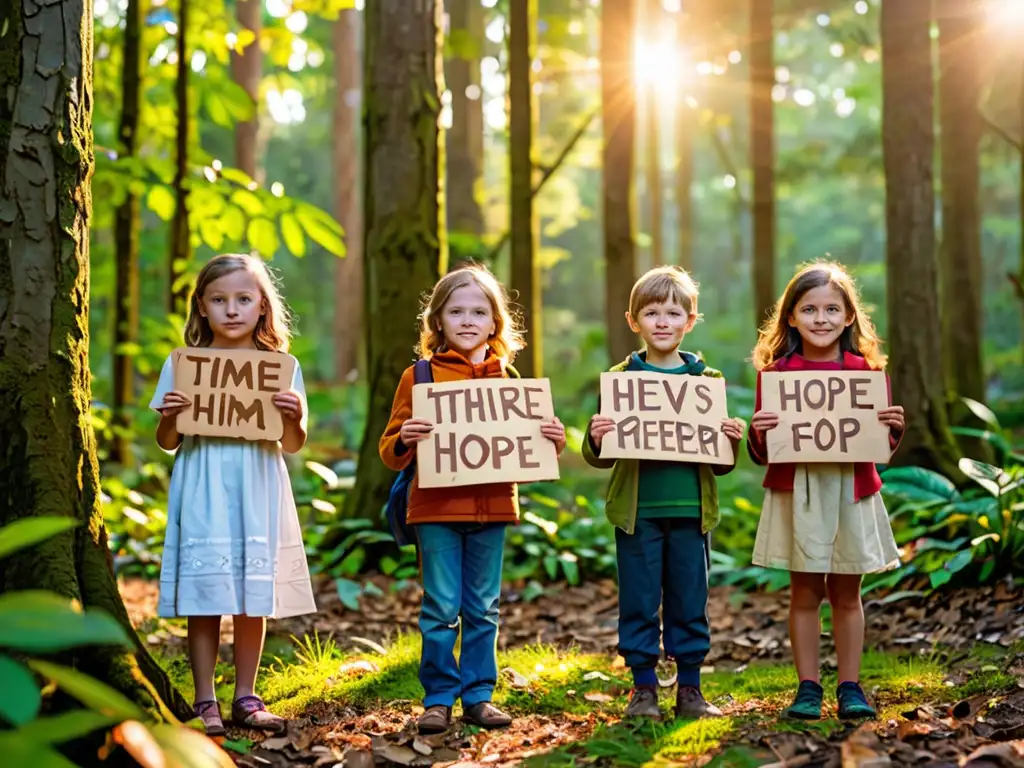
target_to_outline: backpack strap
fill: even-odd
[[[432,383],[433,381],[431,362],[427,359],[418,359],[414,365],[414,384]]]

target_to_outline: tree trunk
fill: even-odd
[[[341,10],[334,26],[333,46],[335,61],[335,99],[333,143],[334,157],[335,202],[338,219],[345,233],[346,255],[335,262],[335,298],[334,331],[336,359],[335,371],[338,382],[350,381],[360,370],[360,349],[363,309],[363,262],[362,217],[359,192],[360,148],[358,125],[362,70],[361,61],[362,13],[354,8]]]
[[[139,248],[140,200],[130,189],[115,214],[116,281],[114,299],[113,390],[113,412],[115,432],[110,459],[126,466],[131,460],[131,441],[128,434],[131,419],[128,410],[134,403],[134,353],[130,347],[138,343],[140,290],[139,277]],[[122,93],[119,132],[120,146],[119,151],[121,158],[134,158],[136,151],[139,120],[143,58],[141,53],[142,10],[141,0],[127,0],[122,71]]]
[[[933,160],[934,144],[930,22],[930,4],[911,0],[888,0],[882,5],[881,24],[883,74],[883,152],[886,183],[887,265],[887,300],[892,361],[891,371],[894,401],[905,407],[907,429],[894,463],[914,464],[957,476],[957,449],[949,429],[944,397],[941,334],[935,249]]]
[[[175,212],[171,225],[170,270],[168,292],[168,313],[186,317],[187,305],[189,290],[187,274],[191,258],[189,214],[187,205],[188,191],[186,184],[188,168],[188,143],[190,122],[189,103],[189,81],[190,65],[187,49],[190,0],[179,0],[180,5],[177,41],[177,68],[175,88],[177,121],[176,136],[176,167],[173,185],[176,202]]]
[[[612,361],[621,361],[634,349],[635,338],[621,314],[628,309],[630,292],[636,279],[636,256],[633,232],[634,176],[634,146],[636,115],[635,91],[633,81],[633,51],[637,0],[619,0],[601,4],[601,71],[603,139],[602,155],[603,163],[602,193],[605,275],[605,308],[608,351]]]
[[[772,91],[775,82],[773,44],[773,0],[758,0],[750,3],[750,124],[751,140],[750,149],[753,172],[752,201],[753,236],[752,269],[753,297],[756,323],[759,328],[775,305],[775,228],[774,161],[775,154]]]
[[[440,130],[441,38],[442,0],[378,0],[367,4],[364,13],[364,100],[363,115],[366,297],[365,330],[368,361],[368,417],[353,491],[348,498],[347,514],[379,521],[394,475],[380,460],[377,445],[389,418],[392,400],[404,369],[412,363],[418,335],[416,319],[422,293],[430,290],[448,266],[442,178],[444,140]]]
[[[89,420],[91,390],[88,357],[90,176],[93,168],[92,125],[92,74],[93,9],[91,4],[66,0],[41,6],[29,2],[8,7],[0,14],[5,33],[0,39],[0,165],[4,193],[0,206],[0,524],[35,515],[67,515],[82,521],[80,527],[0,562],[0,590],[46,589],[80,601],[84,607],[104,609],[122,623],[130,637],[136,638],[117,588],[103,522],[94,435]],[[177,717],[189,717],[190,708],[138,640],[134,652],[108,647],[78,649],[73,664],[111,685],[159,717],[167,715],[166,702]]]
[[[664,264],[664,232],[660,145],[660,113],[656,79],[644,86],[645,98],[644,122],[646,131],[645,150],[645,183],[650,230],[650,261],[652,267]],[[661,25],[664,21],[661,0],[647,0],[644,9],[646,34],[645,38],[653,43],[662,36]]]
[[[979,148],[982,131],[978,101],[981,88],[979,39],[984,27],[984,8],[980,0],[938,0],[935,7],[939,25],[940,104],[942,192],[943,211],[941,283],[945,306],[957,306],[957,312],[942,312],[947,368],[951,385],[958,394],[980,401],[984,401],[985,391],[982,356],[982,281]]]
[[[451,45],[455,49],[446,63],[447,84],[451,93],[452,126],[447,137],[448,226],[451,231],[468,234],[479,238],[484,232],[483,214],[477,196],[483,168],[483,101],[481,89],[480,50],[484,36],[484,16],[479,0],[451,0],[448,5]]]
[[[689,272],[693,270],[693,210],[691,194],[694,175],[694,146],[697,123],[695,110],[687,102],[687,93],[680,92],[677,96],[676,105],[675,142],[677,157],[675,192],[677,212],[678,246],[678,265]],[[677,41],[680,48],[684,51],[690,51],[690,41],[694,39],[693,31],[696,15],[691,11],[679,14]]]
[[[241,27],[252,31],[256,39],[243,50],[242,54],[232,53],[232,70],[234,81],[243,88],[253,101],[255,108],[253,120],[237,123],[235,127],[235,166],[260,182],[258,150],[259,144],[259,92],[262,74],[262,52],[259,39],[262,26],[262,2],[258,0],[236,0],[236,18]]]
[[[537,257],[537,226],[533,203],[533,174],[532,151],[536,107],[532,86],[532,60],[535,47],[533,30],[536,23],[536,0],[510,0],[509,25],[509,113],[511,285],[522,307],[524,324],[528,331],[528,345],[515,364],[524,378],[542,375],[542,307],[541,282]]]

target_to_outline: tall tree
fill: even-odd
[[[114,616],[137,642],[133,651],[107,646],[83,648],[75,652],[74,665],[103,680],[160,717],[165,701],[178,718],[190,717],[190,709],[132,629],[114,577],[104,525],[94,435],[89,418],[91,395],[88,351],[90,178],[93,169],[92,90],[93,4],[62,0],[44,5],[29,3],[8,4],[0,14],[4,32],[0,39],[0,161],[3,194],[0,206],[0,525],[35,516],[67,516],[80,521],[80,527],[0,561],[0,593],[16,590],[48,590]]]
[[[645,167],[644,178],[647,208],[649,214],[650,262],[652,266],[663,264],[665,258],[664,239],[663,203],[660,144],[660,98],[657,87],[659,81],[652,77],[644,86]],[[665,20],[661,0],[646,0],[644,7],[644,38],[652,45],[663,38],[663,27]]]
[[[980,37],[984,27],[984,8],[982,0],[936,0],[935,9],[939,26],[939,80],[942,217],[942,241],[941,284],[945,305],[957,307],[957,312],[942,312],[947,367],[951,386],[961,395],[983,402],[985,391],[982,358],[982,281],[979,149],[983,129],[978,107],[981,88]]]
[[[541,280],[538,260],[537,225],[533,202],[533,170],[532,153],[536,111],[532,80],[532,64],[535,47],[536,0],[510,0],[509,23],[509,123],[511,284],[522,307],[524,324],[528,331],[529,345],[515,363],[523,377],[542,376],[542,303]]]
[[[697,122],[695,110],[687,100],[687,93],[680,91],[676,98],[675,129],[675,144],[677,159],[675,182],[675,195],[677,210],[678,247],[677,264],[687,271],[693,270],[693,225],[692,187],[694,175],[694,147]],[[687,3],[677,17],[677,49],[682,52],[684,62],[692,53],[692,46],[697,38],[696,29],[699,3]]]
[[[907,427],[896,460],[957,475],[958,452],[949,428],[945,403],[934,223],[934,175],[933,85],[930,30],[931,5],[913,0],[888,0],[881,7],[883,102],[882,131],[886,194],[888,316],[892,358],[891,371],[894,401],[905,407]]]
[[[622,360],[634,349],[635,339],[621,314],[628,308],[631,289],[636,277],[636,257],[633,228],[634,182],[634,143],[636,128],[636,103],[633,79],[633,59],[637,0],[618,0],[602,3],[600,42],[603,139],[602,152],[603,167],[602,190],[605,278],[605,297],[608,351],[612,361]]]
[[[760,326],[768,316],[775,303],[775,211],[774,170],[775,148],[772,91],[775,81],[773,20],[774,0],[758,0],[750,2],[750,153],[753,172],[752,203],[753,238],[752,269],[753,296],[756,324]]]
[[[259,41],[262,25],[262,15],[263,3],[259,0],[236,0],[236,18],[241,28],[251,31],[255,39],[244,48],[242,53],[232,52],[232,71],[235,82],[244,89],[253,101],[255,106],[252,120],[238,122],[235,127],[235,165],[253,178],[259,180],[259,92],[262,75],[262,52]]]
[[[179,0],[179,15],[176,53],[177,57],[175,92],[177,124],[175,142],[175,171],[173,182],[176,206],[171,225],[171,236],[169,260],[168,313],[185,316],[188,297],[187,271],[191,260],[191,249],[187,183],[188,165],[188,146],[190,122],[189,101],[189,74],[191,69],[188,54],[188,36],[189,14],[191,0]]]
[[[363,266],[362,215],[359,190],[360,150],[358,119],[361,96],[362,12],[353,8],[341,10],[333,28],[333,48],[335,81],[333,151],[336,214],[345,234],[346,254],[344,258],[336,260],[335,271],[334,346],[336,358],[335,373],[338,381],[345,381],[358,371],[363,311]]]
[[[128,411],[135,399],[133,346],[138,342],[140,292],[139,273],[140,198],[129,189],[123,202],[116,210],[114,235],[116,267],[113,360],[113,410],[115,433],[110,459],[123,464],[131,458],[131,442],[128,432],[130,417]],[[142,0],[128,0],[126,7],[122,72],[121,109],[119,126],[120,154],[122,158],[133,158],[136,153],[140,106],[143,58],[141,53],[142,17]]]
[[[348,515],[378,520],[394,476],[379,460],[378,443],[388,421],[392,400],[404,369],[411,364],[418,333],[416,318],[421,296],[447,269],[447,247],[441,170],[443,166],[443,136],[440,128],[442,0],[377,0],[365,6],[363,115],[366,306],[364,329],[368,361],[367,374],[370,395],[367,423],[359,458],[355,486],[348,499]]]
[[[479,0],[450,0],[446,4],[449,16],[449,54],[446,64],[446,79],[451,95],[452,126],[447,135],[447,180],[448,226],[451,231],[465,233],[478,237],[484,232],[483,214],[477,195],[483,169],[483,101],[481,87],[481,48],[484,35],[484,13]]]

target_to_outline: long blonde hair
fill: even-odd
[[[811,289],[828,285],[838,290],[844,301],[847,319],[853,316],[853,322],[845,328],[840,338],[840,349],[862,355],[873,370],[883,370],[888,360],[881,350],[881,341],[870,318],[863,309],[855,282],[845,268],[837,262],[817,261],[804,266],[789,282],[769,318],[759,330],[759,338],[751,356],[756,369],[763,370],[776,361],[802,350],[802,340],[798,331],[790,326],[788,321],[800,299]]]
[[[258,257],[245,254],[223,254],[213,257],[200,271],[190,301],[189,311],[185,329],[185,341],[188,346],[209,347],[213,340],[213,333],[208,320],[200,311],[200,303],[206,289],[213,281],[240,270],[248,271],[255,279],[261,291],[261,315],[253,332],[253,340],[258,350],[288,352],[291,337],[290,316],[277,287],[277,282],[269,267]]]
[[[507,362],[514,360],[516,354],[525,347],[520,315],[512,309],[505,289],[485,265],[467,264],[443,276],[437,283],[426,300],[420,316],[420,338],[416,350],[421,358],[428,359],[436,352],[447,349],[439,317],[451,295],[457,289],[473,285],[478,286],[488,298],[494,318],[495,330],[488,340],[488,344],[495,355]]]

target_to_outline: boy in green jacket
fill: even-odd
[[[606,504],[607,519],[615,526],[619,591],[619,651],[634,675],[634,689],[625,715],[660,718],[655,668],[660,655],[662,629],[658,616],[664,595],[664,643],[666,654],[677,663],[676,717],[687,718],[723,715],[719,709],[705,700],[700,689],[700,669],[710,648],[710,626],[707,616],[709,550],[708,535],[720,520],[715,475],[728,474],[734,467],[689,462],[600,458],[602,439],[616,427],[611,417],[593,416],[583,446],[583,455],[591,466],[612,469]],[[641,335],[645,348],[613,367],[611,371],[642,371],[721,378],[721,372],[707,366],[696,355],[680,350],[680,344],[699,318],[697,285],[683,269],[667,266],[650,270],[633,285],[626,319],[634,333]],[[739,419],[726,418],[720,427],[732,443],[735,456],[746,425]]]

